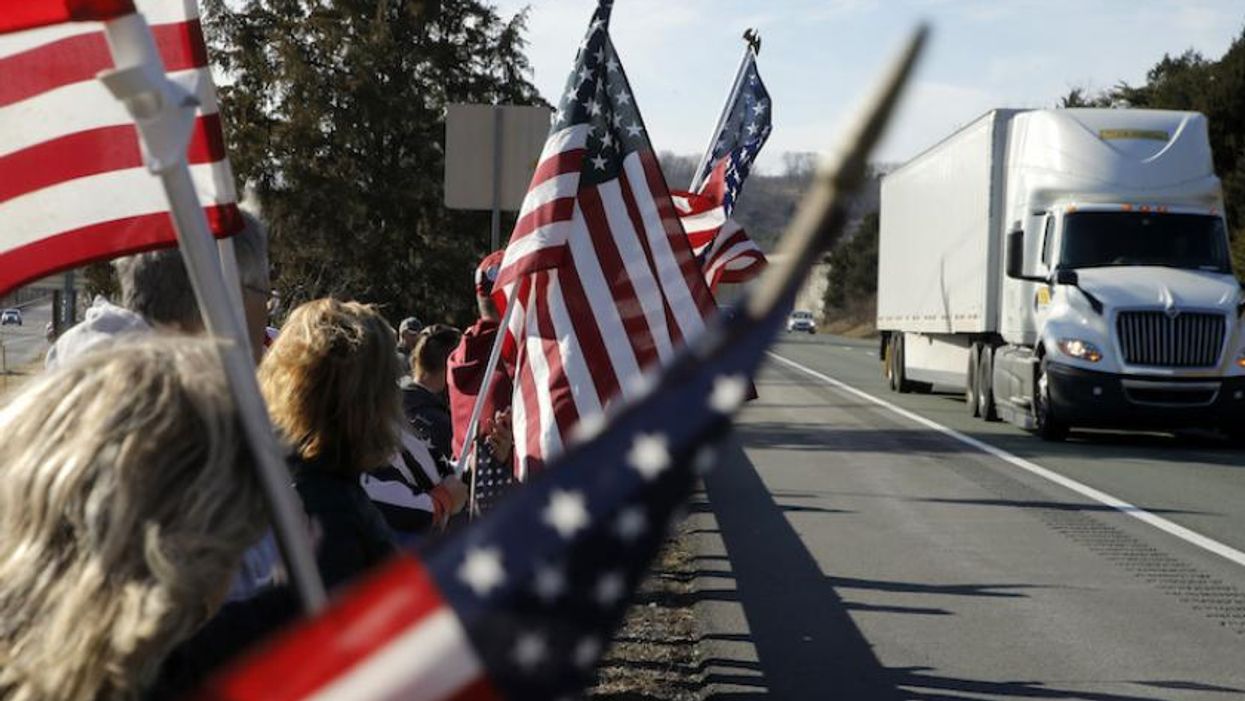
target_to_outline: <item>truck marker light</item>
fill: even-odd
[[[1093,363],[1099,362],[1102,357],[1100,350],[1093,344],[1080,339],[1060,339],[1057,344],[1059,350],[1067,356]]]

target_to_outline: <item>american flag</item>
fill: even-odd
[[[98,19],[140,11],[149,23],[170,78],[196,95],[200,103],[188,152],[191,172],[214,234],[228,235],[241,229],[232,174],[229,166],[195,0],[84,0],[4,0],[0,7],[0,293],[45,275],[96,260],[176,243],[167,197],[159,181],[145,169],[137,130],[127,109],[96,78],[96,73],[114,67],[101,23],[89,21],[66,23],[19,31],[37,25],[79,19]]]
[[[722,128],[716,136],[704,169],[699,175],[701,184],[696,192],[675,191],[672,195],[691,246],[703,270],[706,282],[715,293],[719,284],[745,282],[760,273],[766,263],[765,255],[731,216],[737,199],[753,162],[772,131],[771,100],[757,69],[755,55],[750,49],[745,59],[738,90],[733,93]]]
[[[404,555],[354,588],[319,618],[287,632],[210,684],[196,699],[285,701],[295,699],[566,699],[592,682],[598,662],[633,593],[700,474],[714,465],[732,415],[742,403],[764,351],[781,324],[794,292],[760,320],[740,315],[711,328],[690,343],[642,395],[614,407],[600,433],[570,447],[555,463],[470,527],[433,551],[426,564]]]
[[[576,424],[595,421],[613,398],[635,395],[642,387],[642,373],[648,366],[668,362],[682,344],[698,335],[715,305],[684,235],[629,84],[607,32],[611,2],[602,1],[583,40],[494,285],[515,308],[508,323],[506,346],[517,367],[512,416],[520,479],[541,469],[545,461],[562,450]]]

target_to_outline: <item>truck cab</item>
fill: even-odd
[[[1117,109],[999,110],[991,111],[888,175],[882,182],[879,251],[878,316],[884,374],[896,391],[919,391],[933,387],[963,389],[971,414],[990,420],[1001,418],[1053,440],[1062,439],[1071,427],[1134,428],[1218,427],[1231,436],[1245,435],[1245,294],[1232,269],[1220,182],[1214,172],[1205,116],[1192,112]]]
[[[1070,426],[1160,428],[1205,425],[1227,427],[1245,417],[1245,360],[1240,319],[1245,297],[1232,269],[1218,179],[1214,177],[1204,117],[1195,113],[1129,110],[1068,110],[1020,114],[1014,121],[1009,153],[1012,169],[1009,197],[1018,226],[1008,234],[1000,337],[1006,343],[997,350],[991,385],[999,414],[1052,440],[1063,437]]]

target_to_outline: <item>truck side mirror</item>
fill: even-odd
[[[1022,229],[1017,229],[1008,233],[1006,239],[1006,275],[1013,279],[1023,279],[1023,264],[1024,250],[1023,245],[1024,233]]]
[[[1055,271],[1054,282],[1059,285],[1079,286],[1079,275],[1075,270],[1067,269],[1059,269]]]

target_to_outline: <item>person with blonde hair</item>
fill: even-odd
[[[394,537],[360,485],[361,474],[386,464],[398,450],[403,417],[397,380],[400,370],[394,353],[395,333],[381,315],[370,305],[327,298],[308,302],[293,310],[260,365],[259,380],[273,423],[292,449],[291,469],[295,487],[319,537],[317,560],[326,586],[335,586],[380,563],[394,551]]]
[[[68,364],[32,381],[0,414],[0,564],[0,697],[16,700],[59,699],[108,700],[138,698],[152,685],[167,653],[197,631],[219,608],[244,552],[265,529],[264,503],[238,414],[212,341],[149,337],[96,352],[86,361]]]

